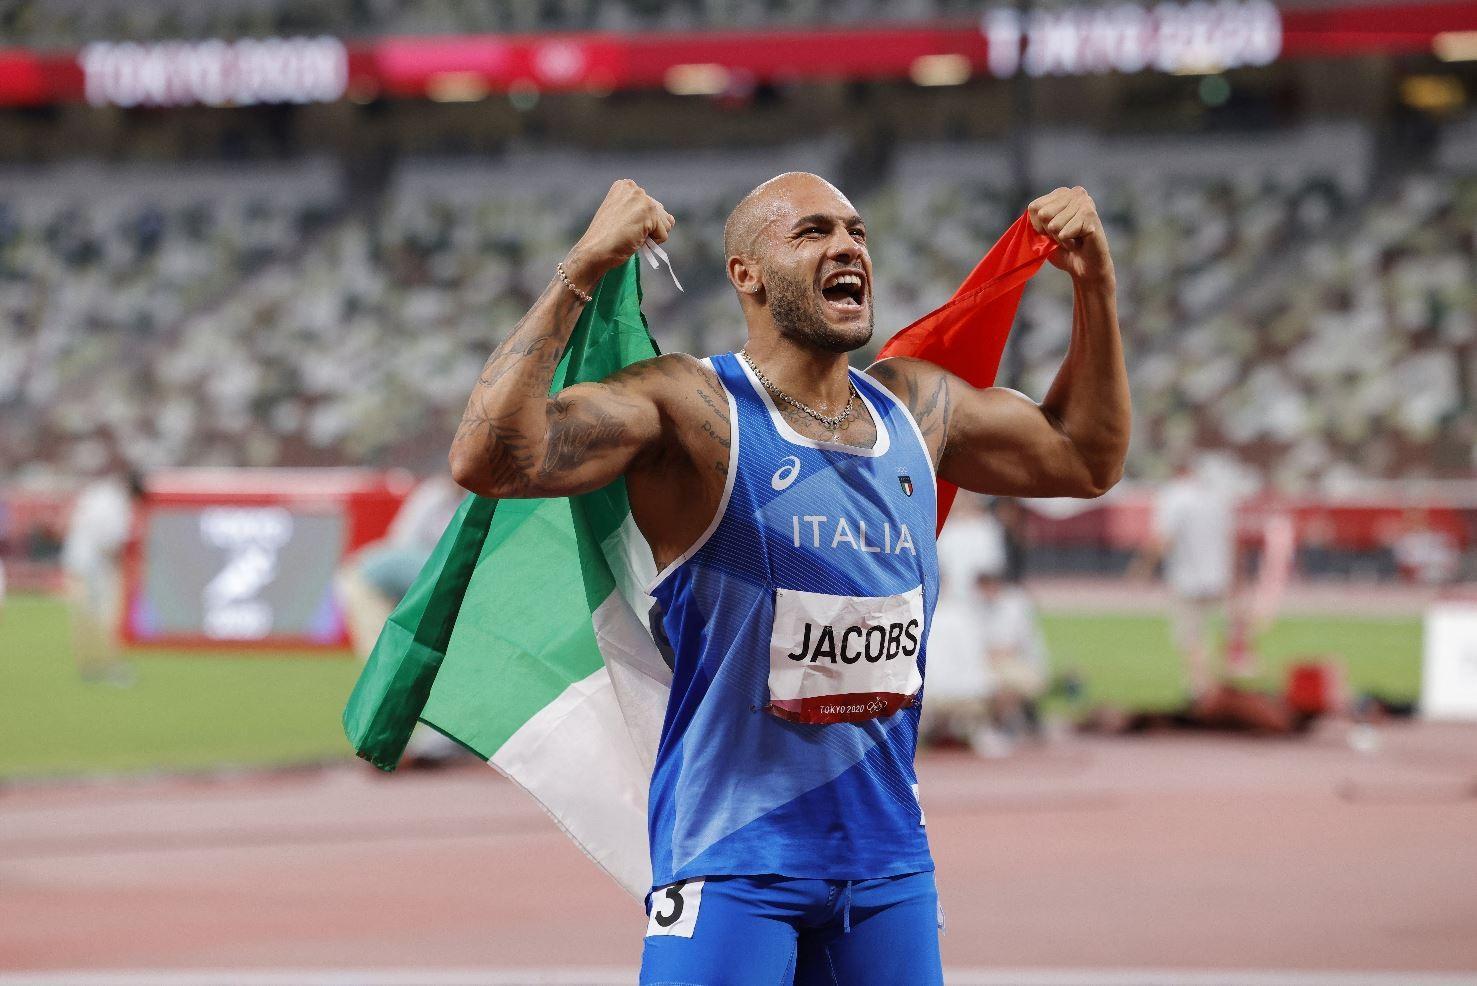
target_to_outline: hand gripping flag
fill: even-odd
[[[1026,282],[1037,272],[1056,247],[1055,241],[1034,229],[1024,214],[1012,225],[983,258],[948,302],[898,332],[880,350],[878,359],[909,355],[937,364],[977,388],[992,387]],[[938,482],[938,530],[942,529],[958,489],[940,478]]]
[[[619,480],[600,490],[569,498],[497,501],[473,495],[467,497],[409,592],[389,617],[342,715],[345,732],[358,754],[386,771],[395,768],[417,719],[453,738],[525,788],[592,859],[639,900],[651,888],[645,802],[672,679],[648,632],[652,601],[642,590],[656,573],[650,552],[631,517],[625,483]],[[882,354],[928,358],[981,387],[993,379],[1023,286],[1050,251],[1050,240],[1033,232],[1023,218],[995,245],[949,303],[895,335]],[[603,378],[628,364],[658,354],[640,309],[639,265],[634,258],[601,279],[574,330],[550,390]]]

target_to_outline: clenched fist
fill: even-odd
[[[613,183],[586,231],[566,258],[565,268],[575,285],[590,291],[603,274],[628,260],[648,238],[658,243],[665,241],[675,222],[675,218],[631,179],[621,179]]]
[[[1112,284],[1114,277],[1114,269],[1103,225],[1091,196],[1080,186],[1070,188],[1058,188],[1032,201],[1027,208],[1027,214],[1033,227],[1049,236],[1061,246],[1050,258],[1053,265],[1067,272],[1078,282],[1098,282]]]

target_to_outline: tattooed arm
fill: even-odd
[[[636,458],[660,437],[663,425],[656,394],[646,383],[649,368],[637,363],[603,382],[574,385],[549,398],[548,390],[583,303],[558,277],[554,277],[531,309],[490,356],[472,392],[448,457],[455,481],[473,492],[503,498],[565,495],[599,488],[625,472]],[[628,259],[648,236],[661,243],[675,222],[661,205],[630,180],[613,183],[587,231],[563,262],[572,283],[588,292],[604,273]]]
[[[1071,339],[1066,357],[1044,400],[1039,405],[1016,391],[1003,388],[976,389],[958,377],[924,360],[902,357],[883,360],[868,370],[908,406],[923,433],[941,477],[973,491],[1014,496],[1099,496],[1113,486],[1121,476],[1128,445],[1130,418],[1129,394],[1116,313],[1115,276],[1102,226],[1090,197],[1081,188],[1057,190],[1033,202],[1027,211],[1033,224],[1061,244],[1051,262],[1073,276],[1074,306]]]

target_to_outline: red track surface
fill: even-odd
[[[1477,727],[1389,726],[1375,755],[1356,754],[1343,741],[1343,726],[1297,742],[1180,738],[1078,740],[1002,762],[981,762],[961,753],[931,754],[920,760],[921,788],[948,918],[945,964],[955,967],[1409,970],[1477,971]],[[639,908],[581,856],[525,796],[484,766],[388,778],[356,764],[322,771],[205,781],[159,780],[88,786],[10,788],[0,794],[0,969],[368,968],[636,966],[644,920]]]

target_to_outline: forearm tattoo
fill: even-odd
[[[538,300],[489,357],[472,392],[452,445],[481,460],[485,484],[513,496],[525,494],[534,481],[541,446],[548,444],[538,417],[580,309],[579,300],[556,280],[550,282]],[[568,461],[571,442],[559,447],[559,456],[544,456],[546,465],[552,459]],[[608,430],[598,432],[601,441],[608,441]]]

